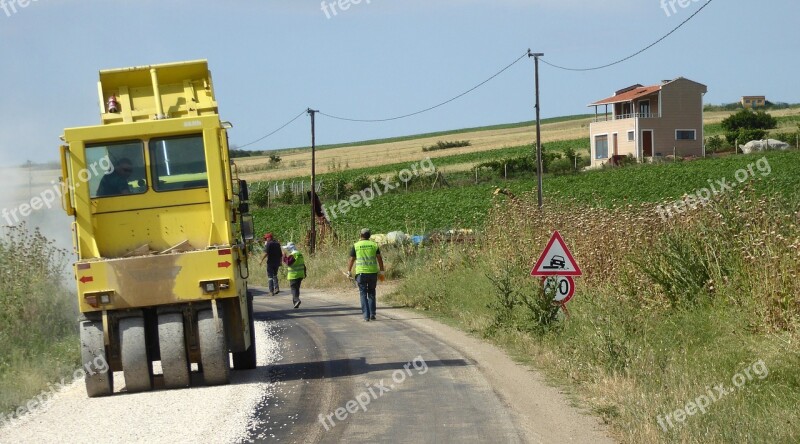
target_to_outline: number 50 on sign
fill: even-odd
[[[546,295],[553,295],[553,301],[561,304],[565,304],[574,296],[575,290],[575,284],[573,278],[570,276],[552,276],[543,278],[544,290]]]

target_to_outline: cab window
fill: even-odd
[[[149,143],[149,147],[154,188],[157,191],[168,191],[207,187],[208,181],[204,147],[202,134],[188,136],[151,139]]]
[[[96,144],[87,144],[85,149],[86,159],[86,168],[78,174],[78,178],[81,182],[88,183],[91,198],[98,198],[137,194],[147,192],[147,182],[144,164],[144,147],[142,141],[127,141],[123,142]]]

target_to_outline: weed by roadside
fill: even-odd
[[[74,295],[65,288],[62,282],[64,268],[66,264],[66,252],[60,250],[37,230],[31,231],[24,225],[5,227],[0,238],[0,299],[0,393],[0,413],[5,413],[39,392],[47,384],[72,371],[78,363],[77,306]]]
[[[793,199],[762,193],[748,187],[724,196],[703,208],[664,223],[651,204],[596,208],[566,198],[540,212],[532,195],[498,199],[489,215],[482,243],[469,250],[454,247],[440,253],[448,272],[439,274],[432,266],[410,273],[393,300],[435,312],[457,321],[466,330],[479,333],[540,368],[602,416],[622,442],[798,442],[800,427],[793,419],[800,396],[800,288],[796,277],[800,266],[800,221]],[[570,304],[570,320],[559,319],[546,329],[523,303],[526,293],[531,298],[541,283],[526,274],[555,228],[560,231],[586,274],[577,280],[578,292]],[[703,413],[665,430],[657,419],[682,408],[717,384],[728,383],[748,364],[761,359],[770,368],[769,376],[720,400]]]

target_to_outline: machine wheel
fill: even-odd
[[[225,329],[223,325],[219,332],[211,310],[198,311],[198,330],[202,365],[204,380],[207,385],[221,385],[228,384],[230,372],[229,357],[225,335]],[[219,313],[220,320],[223,320],[222,313]]]
[[[158,316],[158,327],[159,345],[164,382],[165,388],[177,388],[188,387],[190,384],[190,369],[186,349],[184,331],[184,321],[182,313],[169,313]]]
[[[140,317],[129,318],[121,319],[119,323],[121,350],[121,358],[125,381],[125,385],[128,392],[135,392],[146,391],[152,389],[152,367],[148,359],[145,335],[144,319]]]
[[[251,344],[249,349],[242,352],[233,353],[233,368],[236,370],[249,370],[257,368],[257,361],[255,335],[254,321],[253,302],[252,296],[248,294],[247,306],[249,314],[249,318],[250,340]]]
[[[81,360],[84,366],[89,366],[90,371],[86,371],[85,382],[87,394],[90,398],[106,396],[113,394],[113,373],[110,368],[105,349],[102,322],[81,321],[80,326],[81,352]],[[103,372],[98,371],[103,368],[107,369]]]

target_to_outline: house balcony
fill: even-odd
[[[659,118],[662,116],[657,113],[632,113],[628,114],[608,115],[597,115],[594,120],[594,122],[601,122],[622,120],[631,119],[640,119]]]

